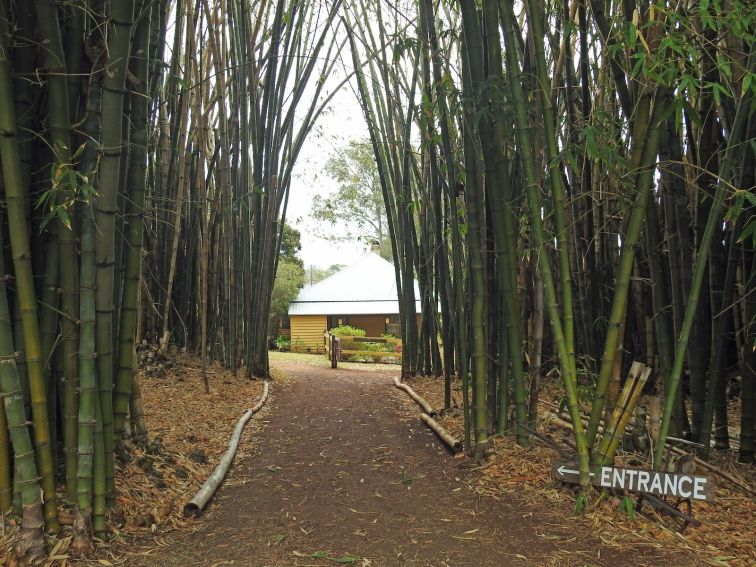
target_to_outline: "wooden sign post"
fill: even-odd
[[[711,502],[713,498],[713,484],[708,478],[689,474],[604,466],[590,471],[590,480],[592,485],[603,488],[624,490],[632,492],[657,495],[662,497],[666,496]],[[551,473],[555,478],[564,482],[579,484],[579,471],[576,464],[564,462],[555,462]]]

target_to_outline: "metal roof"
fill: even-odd
[[[369,253],[354,264],[312,286],[303,289],[289,307],[289,315],[309,315],[392,314],[399,313],[395,271],[392,264],[374,253]],[[419,288],[417,282],[413,280],[416,300],[416,312],[421,313]]]

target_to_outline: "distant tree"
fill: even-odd
[[[310,285],[314,285],[336,273],[346,266],[342,264],[334,264],[326,269],[320,268],[312,265],[308,267],[306,275],[306,282]]]
[[[281,319],[287,313],[290,303],[296,298],[301,288],[306,284],[304,265],[302,259],[297,256],[301,249],[301,233],[296,229],[285,223],[281,241],[279,262],[271,296],[270,320],[269,331],[273,339],[277,335]]]
[[[328,234],[321,231],[319,235],[330,240],[355,240],[367,243],[377,241],[381,243],[381,256],[390,260],[391,251],[384,204],[372,147],[368,142],[352,141],[344,151],[330,157],[325,167],[325,172],[339,183],[338,191],[329,196],[315,195],[312,205],[312,216],[318,221],[328,223],[338,229]]]
[[[287,261],[296,263],[301,267],[303,267],[303,262],[297,255],[301,250],[301,235],[300,231],[286,224],[284,226],[280,249],[280,262]]]
[[[272,321],[277,320],[287,312],[290,303],[294,300],[305,283],[305,272],[302,266],[300,258],[288,259],[281,258],[276,275],[272,294],[270,315]],[[271,325],[272,333],[276,332],[275,326]]]

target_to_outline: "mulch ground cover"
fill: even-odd
[[[210,395],[204,393],[200,361],[174,352],[172,364],[156,373],[153,367],[141,377],[150,442],[143,447],[129,446],[126,458],[118,463],[118,507],[110,518],[108,540],[99,543],[95,557],[76,561],[69,555],[70,536],[65,532],[51,543],[50,565],[211,565],[290,566],[350,564],[365,566],[604,565],[745,565],[753,561],[753,502],[719,485],[716,506],[694,512],[706,525],[680,536],[656,519],[626,518],[610,499],[579,518],[572,516],[573,494],[548,477],[554,452],[540,445],[521,450],[509,438],[496,439],[496,455],[482,464],[451,455],[418,418],[419,408],[391,382],[398,373],[397,366],[347,363],[332,371],[323,357],[273,354],[274,380],[268,405],[247,424],[231,473],[200,519],[184,519],[181,509],[214,468],[239,417],[261,396],[262,385],[214,365],[209,367]],[[442,407],[442,381],[422,378],[410,383],[436,407]],[[453,412],[438,419],[461,437],[461,416]],[[13,538],[12,525],[0,543],[0,559],[5,557]]]
[[[693,503],[693,515],[703,523],[700,527],[689,526],[683,534],[677,533],[677,527],[670,518],[655,514],[650,517],[635,513],[631,519],[620,508],[619,495],[612,495],[591,506],[586,514],[570,520],[580,529],[595,533],[605,545],[621,549],[630,546],[644,545],[652,548],[670,550],[694,557],[693,564],[743,566],[756,564],[756,501],[742,490],[705,470],[696,472],[712,479],[717,487],[713,503],[697,502]],[[525,449],[517,446],[512,437],[494,438],[495,454],[483,464],[476,489],[497,499],[515,492],[528,501],[544,501],[558,503],[567,513],[575,498],[572,489],[554,480],[551,475],[552,464],[558,457],[556,452],[535,439],[532,447]],[[756,467],[737,463],[736,451],[719,451],[712,454],[712,463],[749,486],[756,487]],[[417,377],[405,381],[435,408],[444,407],[443,379]],[[455,436],[463,438],[462,412],[455,408],[436,419]],[[572,439],[572,433],[544,419],[539,425],[539,430],[566,446],[562,441]],[[617,464],[643,468],[634,455],[619,453]],[[407,398],[410,413],[419,414],[420,408]],[[543,397],[551,402],[547,392]],[[599,492],[594,492],[592,496],[595,500]],[[454,392],[455,402],[460,393]]]
[[[75,559],[69,552],[72,538],[70,525],[64,525],[60,537],[50,538],[48,566],[81,564],[102,565],[120,564],[129,556],[131,543],[136,538],[147,535],[159,546],[165,536],[178,531],[191,533],[198,521],[183,518],[183,507],[197,491],[215,467],[227,444],[236,422],[260,397],[263,386],[261,381],[250,380],[212,363],[206,368],[211,392],[205,394],[201,362],[194,357],[173,350],[161,365],[145,363],[140,379],[150,441],[143,446],[127,444],[124,452],[116,460],[117,506],[108,518],[108,539],[97,543],[95,556],[85,561]],[[10,564],[12,547],[16,533],[11,523],[0,538],[0,565]],[[72,523],[74,517],[65,510],[61,515],[63,522]]]
[[[332,370],[315,356],[304,362],[293,357],[273,360],[274,365],[285,372],[273,386],[268,410],[242,438],[242,451],[223,486],[202,518],[159,537],[143,534],[128,539],[129,547],[111,557],[113,563],[123,559],[127,565],[201,565],[314,566],[349,564],[364,566],[609,565],[691,565],[690,557],[647,546],[611,546],[576,525],[565,504],[524,499],[518,494],[495,494],[482,484],[484,470],[454,458],[416,418],[414,407],[392,384],[397,368],[355,365]]]

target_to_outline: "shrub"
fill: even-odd
[[[383,343],[379,343],[369,342],[367,343],[361,343],[363,350],[370,352],[384,352],[390,349],[390,345]],[[382,358],[381,356],[370,356],[366,355],[364,360],[376,363],[381,362]]]
[[[287,351],[291,350],[291,340],[284,336],[280,335],[275,339],[274,343],[278,351]]]
[[[345,336],[366,337],[366,331],[358,328],[347,325],[340,325],[335,327],[330,330],[331,333],[337,336]]]

